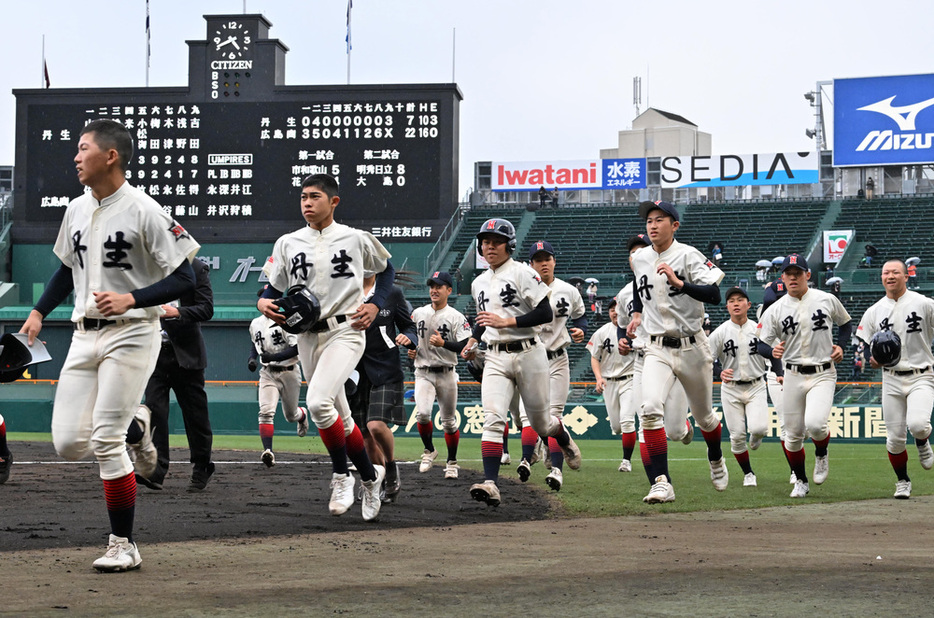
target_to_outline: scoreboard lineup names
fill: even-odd
[[[169,103],[86,106],[37,106],[40,115],[33,134],[31,149],[37,148],[35,160],[47,165],[52,159],[48,148],[67,144],[73,157],[81,125],[104,117],[123,123],[134,137],[134,158],[126,173],[127,180],[157,200],[170,215],[205,219],[272,218],[254,210],[254,200],[267,204],[269,196],[257,196],[257,181],[277,193],[284,192],[293,198],[305,175],[325,172],[338,178],[343,192],[353,188],[367,193],[384,192],[383,199],[394,199],[392,193],[406,186],[407,175],[422,176],[420,169],[440,156],[440,103],[436,101],[387,101],[383,102],[283,103],[257,104]],[[36,197],[41,208],[64,208],[73,197],[74,184],[44,183],[47,190]],[[405,227],[406,236],[431,235],[430,230]],[[68,159],[61,162],[67,168]]]

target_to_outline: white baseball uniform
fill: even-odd
[[[438,402],[440,419],[445,433],[453,433],[457,432],[456,409],[458,390],[457,386],[458,378],[456,370],[458,356],[456,352],[431,344],[429,340],[432,334],[436,332],[447,342],[463,341],[471,336],[471,328],[465,316],[449,305],[436,311],[430,303],[414,310],[411,318],[415,322],[419,340],[415,360],[415,397],[417,418],[419,423],[429,423],[431,419],[435,398]]]
[[[718,285],[725,274],[695,248],[673,240],[669,248],[660,254],[651,246],[632,253],[632,266],[636,283],[636,290],[643,304],[642,323],[648,336],[645,353],[642,383],[643,409],[642,421],[644,429],[657,429],[663,426],[666,400],[676,379],[682,383],[696,424],[704,431],[714,431],[719,425],[719,420],[712,410],[712,360],[702,327],[704,316],[704,304],[670,285],[665,275],[657,272],[659,265],[666,262],[681,280],[696,285]]]
[[[570,386],[570,363],[566,348],[572,344],[568,323],[585,315],[586,309],[580,293],[576,287],[558,278],[554,278],[550,286],[550,302],[554,316],[552,321],[538,326],[538,335],[545,347],[548,360],[549,382],[549,407],[551,415],[562,418]],[[528,420],[523,404],[520,400],[520,423],[525,426]]]
[[[364,299],[363,285],[364,271],[378,273],[384,271],[390,255],[380,242],[369,233],[334,222],[321,231],[307,226],[279,238],[263,270],[273,288],[287,292],[295,287],[308,289],[318,300],[321,306],[320,322],[325,322],[329,328],[320,332],[305,332],[298,335],[299,357],[308,381],[306,402],[309,415],[319,429],[329,428],[339,417],[344,424],[345,434],[349,435],[354,426],[343,385],[363,355],[365,344],[365,333],[351,328],[349,316],[353,314]]]
[[[587,348],[591,355],[599,364],[601,374],[606,383],[603,395],[612,434],[628,433],[635,432],[635,411],[631,401],[633,372],[635,354],[621,355],[618,350],[617,324],[607,322],[594,333],[587,344]]]
[[[481,392],[485,418],[482,441],[502,444],[509,405],[517,388],[531,426],[540,436],[553,436],[562,431],[560,421],[549,413],[549,370],[546,350],[538,336],[538,327],[510,327],[506,328],[486,328],[482,337],[488,345],[486,354]],[[531,267],[510,258],[496,269],[490,268],[475,279],[472,285],[472,295],[479,311],[487,311],[505,317],[517,317],[529,313],[550,294],[550,290]]]
[[[645,331],[644,326],[640,323],[636,330],[636,335],[632,342],[633,374],[630,397],[628,402],[631,412],[621,409],[621,423],[630,415],[640,418],[640,441],[642,441],[641,426],[643,396],[642,398],[643,371],[646,345],[649,338]],[[687,431],[693,431],[686,422],[689,414],[687,397],[681,382],[676,378],[665,402],[664,425],[667,437],[674,441],[680,441],[686,437]],[[617,325],[624,330],[629,326],[633,312],[633,284],[626,284],[617,295]]]
[[[53,408],[52,433],[56,450],[67,460],[81,459],[93,451],[99,462],[101,479],[119,479],[134,472],[125,442],[127,428],[138,407],[161,348],[160,317],[164,312],[160,307],[133,308],[121,315],[108,319],[117,323],[95,328],[85,321],[106,319],[97,309],[93,293],[107,291],[126,293],[149,286],[166,278],[186,260],[194,259],[200,245],[151,198],[125,181],[117,191],[99,202],[88,192],[72,201],[66,210],[53,251],[65,266],[72,269],[75,303],[71,319],[76,325],[69,351],[61,371]]]
[[[883,414],[887,435],[886,443],[888,451],[894,455],[903,453],[906,443],[906,429],[910,430],[915,439],[924,440],[931,435],[931,413],[934,406],[934,358],[930,345],[934,337],[934,300],[908,289],[898,300],[884,297],[873,305],[865,312],[857,329],[857,336],[869,345],[875,333],[884,330],[891,330],[899,336],[901,343],[901,358],[895,366],[883,369],[882,382],[882,396]]]
[[[302,375],[298,358],[295,356],[284,360],[268,363],[261,363],[258,392],[259,414],[259,424],[273,424],[276,410],[281,396],[283,415],[290,422],[301,421],[303,413],[298,407]],[[261,360],[263,354],[270,355],[280,354],[297,344],[297,336],[285,331],[271,319],[261,315],[253,320],[250,325],[250,334],[253,345]]]
[[[806,434],[818,441],[823,440],[829,435],[827,425],[832,405],[836,382],[836,370],[830,359],[833,345],[832,324],[843,325],[851,318],[837,297],[818,289],[808,289],[800,300],[787,293],[762,314],[758,329],[758,338],[772,347],[780,341],[784,342],[783,362],[785,366],[782,407],[786,449],[791,452],[801,451]]]
[[[731,450],[735,455],[747,451],[746,440],[747,431],[755,438],[761,438],[768,434],[768,408],[766,374],[767,370],[767,361],[755,351],[758,343],[756,322],[747,319],[741,326],[728,319],[710,334],[708,341],[713,358],[720,360],[723,369],[733,370],[733,378],[729,381],[723,380],[721,388],[721,403],[725,420],[730,433]]]

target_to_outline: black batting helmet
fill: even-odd
[[[517,248],[516,231],[512,223],[505,219],[495,218],[485,221],[476,236],[478,241],[477,246],[477,252],[482,255],[480,243],[482,236],[490,234],[502,237],[507,240],[507,248],[510,254]]]
[[[870,344],[870,350],[872,358],[879,364],[885,367],[892,367],[898,364],[901,354],[901,342],[898,334],[890,330],[886,330],[875,333],[872,338]]]
[[[27,366],[33,362],[31,353],[26,345],[24,344],[11,333],[6,333],[0,339],[0,383],[6,383],[15,381],[21,377],[25,373]]]
[[[308,331],[311,327],[320,317],[321,308],[318,299],[303,286],[290,292],[287,296],[273,301],[279,308],[286,321],[282,326],[283,330],[293,334],[297,334]]]

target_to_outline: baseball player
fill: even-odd
[[[757,487],[757,478],[752,469],[746,443],[747,429],[750,436],[749,449],[757,450],[768,431],[768,407],[766,377],[767,368],[765,359],[769,359],[775,372],[781,376],[781,364],[772,357],[772,349],[758,341],[756,334],[756,324],[748,319],[748,312],[751,306],[747,293],[742,287],[731,287],[726,294],[726,305],[730,318],[711,333],[708,343],[713,357],[721,363],[721,404],[725,420],[730,432],[731,450],[744,474],[743,486]]]
[[[900,357],[895,364],[883,367],[882,386],[883,417],[886,427],[888,456],[897,477],[895,499],[909,499],[911,491],[911,482],[907,472],[906,429],[911,431],[916,443],[922,468],[929,471],[934,465],[934,452],[929,442],[931,431],[931,412],[934,405],[934,357],[931,350],[931,343],[934,338],[934,300],[907,289],[908,273],[905,263],[900,260],[888,260],[883,264],[881,276],[886,295],[865,312],[857,329],[857,336],[869,345],[876,333],[887,332],[896,334],[900,341]],[[873,369],[882,366],[873,355],[868,359]]]
[[[334,212],[340,200],[337,180],[326,174],[314,174],[302,180],[301,209],[307,226],[278,238],[263,270],[270,284],[256,304],[260,312],[282,326],[287,320],[274,301],[285,293],[307,290],[320,302],[320,317],[308,330],[298,335],[299,358],[308,381],[306,409],[331,457],[333,469],[329,510],[333,516],[345,513],[354,502],[354,477],[348,472],[348,456],[360,473],[364,489],[362,504],[363,520],[377,520],[381,504],[379,493],[385,474],[384,467],[373,465],[366,452],[362,433],[353,421],[343,385],[362,357],[365,345],[364,330],[371,325],[392,289],[394,274],[387,250],[371,234],[334,222]],[[376,273],[375,290],[372,298],[364,304],[363,281],[365,271]]]
[[[583,343],[587,326],[586,310],[580,293],[576,287],[556,277],[554,273],[556,262],[553,246],[546,240],[532,242],[529,252],[529,259],[532,267],[550,291],[549,295],[553,316],[552,320],[538,327],[539,338],[545,346],[549,375],[549,412],[558,419],[562,418],[570,386],[570,362],[566,350],[571,343]],[[531,474],[531,460],[539,437],[529,423],[524,404],[520,399],[520,421],[523,427],[521,436],[523,455],[517,469],[521,481],[526,482]],[[548,446],[551,468],[545,482],[553,491],[560,491],[563,484],[563,468],[564,458],[560,447],[554,438],[541,438]]]
[[[475,499],[496,507],[500,502],[500,492],[496,484],[501,463],[503,434],[508,410],[515,391],[519,391],[530,425],[539,435],[555,437],[570,469],[579,469],[581,461],[580,451],[560,420],[549,413],[548,360],[545,348],[538,336],[536,326],[550,322],[554,318],[549,298],[550,290],[534,270],[511,259],[511,255],[516,247],[515,227],[506,219],[490,219],[483,224],[477,235],[478,250],[491,267],[475,279],[472,285],[472,294],[478,310],[475,330],[461,354],[467,360],[473,359],[475,346],[480,339],[488,343],[480,392],[485,416],[481,444],[485,481],[472,486],[469,493]]]
[[[638,439],[640,446],[640,454],[650,487],[655,482],[649,454],[646,448],[642,431],[635,432],[635,418],[642,415],[642,379],[646,344],[649,338],[641,324],[641,312],[635,312],[635,282],[625,285],[616,296],[617,308],[617,324],[618,351],[622,356],[633,355],[633,373],[631,390],[628,400],[628,408],[621,408],[621,422],[626,426],[621,430],[625,450],[629,445],[633,449]],[[664,424],[667,437],[671,440],[680,441],[686,445],[692,443],[694,431],[688,419],[688,407],[686,395],[680,381],[675,380],[665,402]],[[652,245],[646,234],[637,234],[627,241],[630,269],[632,265],[632,253],[645,247]],[[640,321],[635,330],[635,334],[631,339],[627,334],[627,328],[633,317],[639,317]],[[631,459],[621,463],[619,470],[625,472],[631,471]]]
[[[4,418],[0,414],[0,484],[4,484],[9,479],[13,458],[8,446],[6,435],[6,426]]]
[[[702,326],[705,303],[718,304],[720,300],[719,283],[725,274],[695,248],[678,242],[674,237],[680,226],[679,214],[674,204],[661,201],[640,203],[640,214],[646,222],[646,232],[653,246],[631,254],[637,294],[636,310],[642,309],[638,318],[634,316],[626,330],[631,338],[640,324],[644,326],[647,336],[642,382],[642,430],[655,480],[651,490],[644,500],[649,503],[671,502],[675,497],[668,471],[667,444],[664,422],[665,402],[675,380],[680,381],[686,393],[693,416],[705,439],[712,483],[717,491],[724,491],[728,483],[728,472],[722,455],[720,422],[712,409],[712,358]]]
[[[774,342],[773,357],[782,360],[785,370],[783,388],[783,419],[786,450],[796,478],[791,498],[803,498],[809,493],[809,484],[805,469],[805,454],[802,445],[806,435],[810,435],[815,445],[814,482],[821,485],[826,479],[829,471],[828,452],[829,437],[828,424],[836,383],[835,364],[843,359],[843,346],[848,344],[853,331],[850,317],[838,298],[826,292],[808,287],[810,273],[805,257],[791,253],[782,263],[782,277],[787,293],[762,314],[757,338],[769,345]],[[839,325],[837,344],[833,343],[831,324]]]
[[[276,462],[273,447],[275,413],[281,397],[283,414],[288,422],[296,423],[298,437],[305,437],[309,427],[309,419],[306,408],[298,406],[302,377],[298,354],[297,336],[284,330],[273,320],[263,315],[252,319],[249,329],[252,344],[247,368],[252,372],[259,368],[258,397],[259,408],[258,429],[264,451],[260,460],[268,467],[274,466]]]
[[[437,398],[447,451],[444,475],[445,479],[458,479],[457,453],[460,434],[456,419],[457,389],[458,376],[456,370],[458,355],[463,349],[472,332],[466,317],[447,303],[448,299],[453,290],[453,280],[448,272],[436,272],[425,282],[429,289],[430,304],[415,309],[411,316],[416,325],[419,341],[414,361],[415,369],[415,398],[417,414],[417,426],[424,448],[418,472],[427,472],[438,455],[432,440],[432,414],[434,403]]]
[[[195,277],[190,263],[201,246],[151,198],[125,181],[126,166],[132,159],[132,137],[122,125],[112,120],[94,120],[81,129],[75,161],[79,181],[91,190],[68,204],[53,251],[62,262],[20,330],[27,334],[30,346],[41,332],[43,319],[73,291],[75,302],[72,318],[75,330],[56,390],[51,427],[56,451],[67,460],[78,460],[93,452],[99,465],[111,527],[108,551],[92,564],[98,571],[115,572],[139,568],[141,560],[133,535],[137,480],[125,444],[128,426],[137,409],[161,348],[160,305],[175,300],[194,287]]]
[[[418,342],[416,326],[411,317],[412,309],[400,286],[394,285],[375,319],[366,331],[366,344],[363,356],[356,369],[359,375],[359,383],[350,403],[355,423],[361,426],[367,453],[374,464],[385,467],[386,474],[380,497],[383,502],[395,502],[401,488],[397,466],[394,457],[394,435],[388,424],[405,425],[405,416],[403,390],[403,375],[399,346],[414,349]],[[364,281],[364,302],[369,301],[375,293],[375,276],[367,272]]]
[[[618,350],[617,299],[610,300],[608,311],[610,321],[599,328],[590,338],[587,348],[591,355],[591,366],[596,382],[596,393],[603,393],[612,434],[622,434],[623,457],[619,468],[620,473],[632,471],[631,460],[636,442],[635,411],[631,401],[633,368],[635,354],[622,355]]]

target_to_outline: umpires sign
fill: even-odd
[[[457,187],[458,112],[461,94],[455,84],[320,87],[283,85],[286,46],[268,36],[269,22],[261,15],[207,16],[207,40],[189,42],[189,84],[187,88],[17,90],[17,131],[14,241],[21,242],[53,242],[67,202],[82,192],[72,165],[79,131],[89,121],[106,117],[124,123],[134,136],[135,150],[126,179],[152,196],[202,242],[269,242],[302,224],[298,197],[303,176],[324,171],[339,178],[342,201],[336,212],[337,220],[368,230],[399,230],[400,240],[433,241],[454,212]]]

